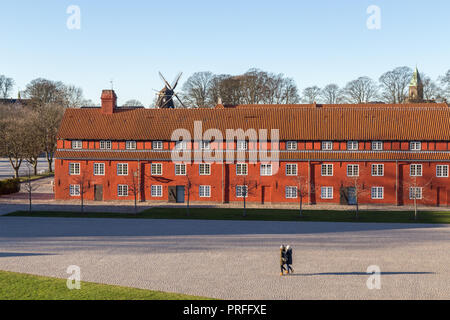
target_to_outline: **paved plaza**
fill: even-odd
[[[78,265],[81,269],[82,280],[103,283],[228,299],[450,299],[450,227],[441,225],[430,225],[294,222],[166,220],[91,219],[0,217],[0,270],[12,271],[64,278],[68,277],[66,270],[69,265]],[[283,277],[279,276],[279,247],[281,243],[293,245],[295,274]],[[366,272],[369,265],[379,265],[381,273],[381,290],[368,290],[366,283],[369,276]]]

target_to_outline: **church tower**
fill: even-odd
[[[424,101],[423,87],[423,83],[421,78],[417,66],[413,74],[409,87],[409,95],[408,102],[411,103],[419,103]]]

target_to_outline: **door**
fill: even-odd
[[[176,202],[179,203],[184,203],[185,201],[185,187],[183,186],[176,186]]]
[[[176,203],[177,201],[176,202],[177,197],[176,192],[176,187],[174,186],[169,186],[168,189],[168,198],[170,203]]]
[[[94,200],[97,201],[103,201],[103,185],[94,185]]]
[[[357,204],[356,191],[355,187],[349,187],[347,188],[348,204],[351,205],[355,205]]]
[[[263,204],[272,202],[271,201],[271,187],[265,186],[264,187],[263,185],[261,193],[262,191],[261,203]]]

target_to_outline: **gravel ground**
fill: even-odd
[[[450,299],[450,227],[437,225],[377,224],[340,223],[212,221],[93,219],[34,218],[0,217],[0,270],[12,271],[65,278],[68,265],[77,265],[81,267],[81,280],[228,299]],[[295,274],[283,277],[279,276],[279,246],[283,242],[293,246]],[[366,272],[369,265],[378,265],[381,269],[381,290],[369,290],[365,284],[369,276]]]

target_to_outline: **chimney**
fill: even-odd
[[[101,112],[104,114],[113,114],[114,110],[117,106],[117,97],[114,91],[115,90],[103,90],[102,93],[101,99],[102,103],[101,108]]]

